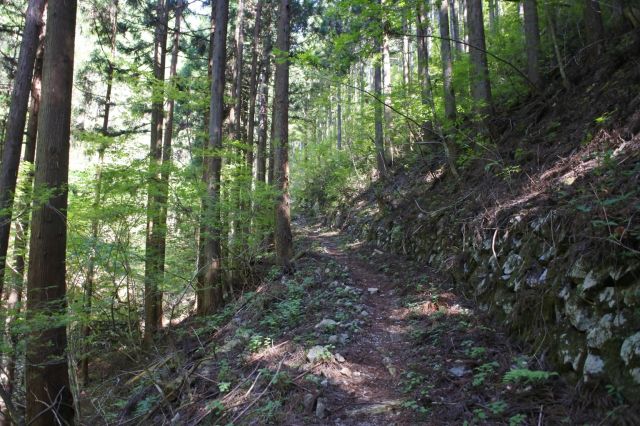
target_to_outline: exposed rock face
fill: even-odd
[[[385,250],[409,255],[433,267],[449,271],[456,286],[473,290],[481,309],[489,311],[496,320],[506,325],[516,336],[535,344],[542,344],[548,349],[549,357],[558,371],[572,373],[567,376],[586,381],[597,379],[615,385],[632,401],[640,401],[640,291],[640,263],[636,257],[613,255],[610,245],[605,244],[585,251],[585,244],[571,227],[571,218],[563,218],[554,210],[530,216],[514,215],[508,220],[502,219],[508,226],[495,232],[479,225],[460,229],[452,214],[424,215],[412,221],[401,221],[393,214],[355,213],[345,225],[351,233],[375,243]]]

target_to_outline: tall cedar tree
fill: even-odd
[[[107,59],[106,90],[104,100],[104,112],[101,132],[102,136],[107,137],[109,127],[115,67],[114,60],[116,49],[116,40],[118,16],[118,1],[113,1],[112,8],[108,9],[110,24],[107,34],[110,46],[110,55]],[[83,328],[83,337],[88,343],[91,332],[91,326],[90,322],[92,310],[92,301],[95,284],[97,248],[100,223],[98,215],[94,215],[91,220],[91,244],[85,280],[84,296],[85,324]],[[94,212],[99,210],[102,200],[102,172],[106,145],[100,145],[98,149],[98,162],[95,174],[95,189],[92,207]],[[89,381],[89,364],[88,347],[82,355],[80,365],[80,376],[85,387]]]
[[[290,22],[290,0],[280,0],[279,16],[277,33],[276,46],[278,50],[278,56],[276,60],[275,81],[273,134],[274,160],[274,178],[275,188],[278,192],[275,209],[275,245],[278,264],[282,267],[285,272],[290,272],[292,268],[291,261],[293,254],[293,247],[290,217],[288,142],[289,74]]]
[[[35,173],[35,188],[51,191],[49,199],[44,203],[37,203],[33,210],[28,279],[27,308],[27,319],[32,322],[32,331],[28,337],[26,349],[26,423],[33,426],[73,423],[74,409],[68,373],[66,321],[66,274],[67,192],[70,138],[71,102],[73,82],[74,50],[77,2],[73,0],[51,2],[48,12],[48,21],[43,68],[41,109],[39,116],[37,149]]]
[[[156,16],[154,42],[152,97],[149,168],[147,203],[147,220],[145,262],[145,285],[144,304],[145,318],[144,341],[145,345],[150,345],[157,330],[161,326],[162,316],[162,294],[159,287],[164,275],[164,265],[166,232],[161,222],[162,197],[161,178],[161,168],[163,148],[163,134],[164,102],[163,87],[165,71],[165,56],[166,50],[168,17],[165,0],[158,0],[156,4]]]
[[[219,209],[220,197],[220,185],[222,160],[220,152],[222,148],[222,129],[224,102],[224,90],[226,59],[226,45],[229,10],[229,0],[219,0],[215,6],[215,27],[212,51],[212,68],[208,148],[211,152],[206,155],[206,177],[207,193],[203,205],[203,217],[205,221],[204,252],[204,279],[198,302],[198,313],[203,314],[210,313],[222,304],[221,271],[222,252],[221,247],[220,213]]]
[[[2,167],[0,171],[0,296],[2,293],[11,222],[11,212],[17,180],[23,136],[25,129],[27,110],[36,54],[38,48],[40,28],[43,24],[43,13],[46,0],[29,0],[27,9],[16,74],[11,95],[11,100],[2,155]]]
[[[471,70],[470,81],[471,79],[471,94],[474,101],[478,105],[477,112],[484,116],[492,111],[492,100],[485,40],[484,21],[482,7],[482,0],[467,0],[467,23],[469,35]]]
[[[525,37],[527,60],[527,75],[530,81],[539,89],[541,85],[541,78],[539,66],[540,54],[540,40],[539,25],[537,5],[537,0],[524,0],[523,4],[524,12],[524,21]]]
[[[253,33],[252,48],[251,66],[249,88],[249,109],[247,123],[247,144],[248,146],[246,158],[247,165],[250,170],[253,167],[254,157],[254,144],[255,116],[257,92],[258,89],[257,84],[259,62],[258,61],[258,49],[261,33],[261,27],[263,0],[257,0],[255,8],[254,29]]]

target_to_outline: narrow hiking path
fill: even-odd
[[[157,354],[134,368],[123,360],[123,371],[107,380],[110,391],[85,403],[94,414],[90,424],[141,424],[328,425],[357,426],[481,424],[485,425],[608,424],[602,413],[611,413],[616,407],[601,406],[594,416],[592,395],[587,391],[576,392],[554,373],[545,371],[545,352],[539,348],[519,348],[489,321],[460,290],[452,287],[444,272],[433,270],[404,257],[387,253],[343,233],[300,219],[294,227],[297,256],[294,274],[283,276],[275,267],[258,286],[212,317],[188,319],[170,331]],[[118,421],[103,417],[102,407],[120,401]],[[170,389],[169,397],[158,398],[158,389]],[[154,382],[145,382],[147,376],[154,376]],[[110,390],[118,388],[119,398]]]
[[[528,378],[526,371],[542,370],[543,360],[523,354],[507,340],[502,332],[491,327],[466,299],[452,288],[444,275],[399,256],[388,254],[333,230],[317,225],[298,223],[296,231],[303,244],[313,248],[319,264],[330,263],[345,271],[346,287],[354,287],[361,296],[355,306],[360,327],[348,340],[342,342],[339,334],[328,336],[329,348],[334,353],[333,362],[316,365],[313,372],[326,379],[320,392],[313,394],[313,407],[307,406],[307,414],[315,409],[315,419],[306,418],[304,423],[347,425],[445,424],[468,422],[472,424],[546,424],[567,420],[574,403],[567,400],[567,388],[552,376],[535,379]],[[511,370],[521,371],[522,377],[505,380],[505,374]],[[330,285],[339,295],[340,282],[334,280]],[[289,424],[299,424],[300,418],[293,417]],[[326,316],[315,328],[325,322],[335,320]],[[307,405],[311,404],[312,398],[307,394]]]

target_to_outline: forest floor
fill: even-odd
[[[246,294],[222,313],[205,321],[192,318],[170,329],[156,355],[140,361],[137,370],[130,365],[97,385],[103,389],[117,389],[117,394],[93,392],[85,404],[95,413],[86,424],[107,424],[362,425],[409,425],[488,424],[529,425],[556,424],[607,424],[607,418],[626,407],[570,387],[557,374],[543,370],[545,366],[532,349],[517,346],[475,310],[474,305],[439,272],[420,265],[408,259],[380,251],[370,245],[315,223],[299,220],[295,227],[297,250],[296,273],[281,277],[274,272],[254,291]]]

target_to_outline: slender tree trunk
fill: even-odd
[[[456,102],[453,84],[453,68],[449,28],[448,1],[442,1],[439,10],[439,22],[441,41],[441,56],[443,71],[443,86],[445,106],[445,116],[448,127],[455,126],[456,110]],[[457,147],[454,140],[452,139],[448,128],[445,137],[445,145],[444,145],[449,166],[454,176],[458,177],[458,173],[456,168],[457,154]]]
[[[208,196],[208,191],[207,194],[202,196],[201,203],[201,215],[198,236],[197,282],[196,295],[196,315],[203,316],[207,314],[207,310],[211,309],[207,304],[207,298],[205,278],[208,265],[205,252],[207,225],[206,209]],[[208,71],[207,75],[208,87],[208,91],[211,92],[211,85],[213,65],[213,52],[215,28],[216,10],[216,2],[211,2],[211,8],[208,56]],[[205,109],[204,118],[206,138],[203,142],[203,147],[208,148],[209,138],[210,104]],[[202,181],[205,188],[208,183],[208,154],[204,153],[202,157]]]
[[[498,0],[490,0],[488,1],[489,5],[488,7],[489,13],[489,28],[491,32],[495,32],[497,28],[498,18]]]
[[[257,174],[256,179],[261,182],[266,182],[267,139],[268,139],[268,106],[269,82],[271,71],[270,59],[271,49],[271,36],[267,33],[262,60],[260,80],[260,107],[258,117],[258,133],[257,164]]]
[[[224,103],[224,90],[226,58],[226,45],[229,9],[229,0],[219,0],[215,7],[215,28],[212,52],[212,71],[208,149],[216,151],[212,154],[208,154],[206,160],[207,186],[207,195],[204,206],[205,233],[204,256],[205,273],[202,306],[198,307],[199,312],[204,314],[212,312],[222,304],[221,269],[222,251],[221,242],[220,205],[220,184],[222,160],[220,153],[222,146],[222,127]]]
[[[145,259],[145,319],[144,342],[147,346],[151,344],[158,328],[161,327],[162,315],[162,294],[159,288],[164,275],[165,241],[161,221],[161,169],[163,145],[164,97],[165,56],[166,50],[168,16],[165,0],[158,0],[156,7],[156,24],[154,44],[154,78],[152,94],[151,131],[149,167],[146,246]]]
[[[247,143],[248,147],[246,159],[249,170],[252,170],[254,161],[254,145],[255,115],[258,85],[257,81],[259,64],[258,59],[258,49],[261,33],[261,27],[263,0],[257,0],[255,11],[255,21],[253,34],[253,38],[250,81],[249,84],[249,108],[247,124],[248,128],[247,133]]]
[[[40,28],[43,24],[42,17],[46,0],[29,0],[27,9],[16,74],[13,84],[5,139],[2,149],[2,166],[0,172],[0,296],[2,295],[11,221],[11,212],[17,180],[20,155],[25,127],[31,85],[36,54],[38,48]]]
[[[591,60],[596,60],[603,52],[605,35],[601,9],[599,0],[584,0],[584,16],[587,47]]]
[[[541,79],[539,66],[540,54],[540,41],[539,26],[537,4],[537,0],[524,0],[524,17],[525,39],[527,58],[527,71],[528,77],[537,88],[541,88]]]
[[[562,57],[556,35],[556,20],[555,16],[556,10],[552,6],[547,12],[548,26],[549,32],[551,36],[554,51],[558,65],[561,76],[565,89],[569,90],[571,86],[566,74],[565,70],[563,57]]]
[[[469,33],[470,54],[471,66],[471,94],[474,101],[477,105],[477,111],[484,116],[488,114],[492,111],[492,100],[485,41],[484,24],[482,6],[482,0],[467,0],[467,22]]]
[[[342,108],[341,89],[341,85],[338,85],[337,88],[337,149],[340,150],[342,149]]]
[[[55,190],[46,203],[38,203],[33,210],[29,265],[27,304],[27,320],[40,329],[33,329],[27,341],[26,354],[26,423],[33,426],[73,423],[74,408],[68,373],[66,323],[66,236],[67,192],[70,138],[71,103],[73,76],[75,29],[77,4],[75,0],[67,0],[63,2],[51,2],[48,12],[48,22],[43,69],[41,110],[39,116],[37,151],[35,173],[35,187]],[[49,319],[43,324],[42,318]]]
[[[403,78],[403,82],[405,86],[405,91],[407,91],[410,83],[411,67],[410,46],[410,42],[408,34],[410,33],[408,19],[407,21],[406,12],[403,12],[402,24],[403,30],[403,47],[402,54]]]
[[[382,106],[379,101],[375,100],[374,103],[374,128],[375,130],[374,143],[376,150],[376,156],[378,173],[380,177],[384,177],[386,174],[386,164],[384,144],[383,125],[383,117]],[[381,99],[382,93],[382,70],[379,62],[374,63],[374,90],[375,96],[379,99]]]
[[[455,4],[456,4],[455,0],[445,0],[449,2],[449,6],[451,23],[451,31],[452,37],[455,41],[455,46],[456,58],[459,58],[460,53],[464,51],[464,47],[460,40],[460,32],[458,15]]]
[[[418,71],[421,90],[421,103],[425,109],[430,109],[429,115],[433,115],[434,109],[431,82],[429,71],[429,25],[428,16],[426,12],[430,4],[426,3],[420,3],[416,11],[416,20],[418,55]],[[426,138],[427,132],[431,130],[432,124],[431,120],[425,118],[421,129],[423,138]]]
[[[274,186],[274,167],[275,159],[274,154],[275,150],[274,145],[274,137],[276,129],[275,126],[276,99],[275,90],[275,84],[274,87],[274,95],[272,100],[271,117],[271,125],[269,141],[268,166],[267,177],[267,181],[269,185]],[[276,57],[274,62],[278,60]]]
[[[17,360],[19,356],[17,350],[20,337],[12,332],[13,323],[19,313],[24,291],[25,258],[27,250],[27,239],[29,227],[29,213],[32,196],[33,180],[33,170],[26,175],[24,182],[21,182],[22,190],[22,197],[17,201],[18,211],[25,211],[18,219],[15,227],[14,246],[14,259],[15,271],[13,288],[8,300],[8,308],[10,319],[8,326],[10,342],[14,349],[7,362],[7,382],[6,389],[8,394],[12,397],[15,386]],[[40,27],[39,40],[39,45],[36,57],[31,88],[31,100],[26,131],[26,142],[23,153],[23,164],[30,169],[33,167],[35,156],[39,110],[40,106],[42,73],[44,47],[45,25]]]
[[[388,152],[387,160],[389,160],[391,165],[393,164],[395,153],[395,149],[391,135],[393,132],[393,111],[386,105],[392,102],[392,79],[391,70],[390,47],[390,39],[385,30],[383,37],[382,59],[383,63],[383,97],[385,101],[384,110],[385,133],[384,131],[385,146]]]
[[[275,239],[276,255],[278,263],[286,273],[292,270],[291,260],[293,256],[293,249],[290,216],[288,145],[289,73],[290,21],[290,5],[289,0],[280,0],[278,28],[276,45],[280,57],[276,59],[274,90],[275,109],[273,126],[275,130],[273,143],[274,149],[274,178],[275,188],[278,192],[275,209]]]
[[[100,225],[98,216],[94,213],[98,211],[101,204],[102,196],[102,170],[104,162],[104,154],[107,146],[100,146],[98,150],[99,155],[97,168],[95,174],[95,191],[92,206],[94,214],[91,221],[91,244],[85,280],[84,297],[85,323],[83,326],[83,341],[88,342],[91,332],[90,324],[93,294],[95,286],[95,265],[97,254],[97,246],[99,227]],[[107,137],[110,118],[111,101],[114,75],[114,64],[116,45],[117,24],[118,12],[118,1],[114,2],[114,15],[112,21],[111,36],[110,56],[107,61],[107,74],[106,78],[107,84],[106,92],[104,102],[104,112],[102,128],[102,136]],[[81,357],[80,368],[80,372],[82,383],[86,386],[89,382],[89,365],[88,346],[85,342],[85,352]]]
[[[234,100],[234,105],[230,112],[231,132],[231,139],[242,140],[241,131],[242,92],[243,64],[244,25],[244,0],[238,0],[236,21],[235,34],[235,54],[234,77],[234,83],[232,91],[232,96]]]

